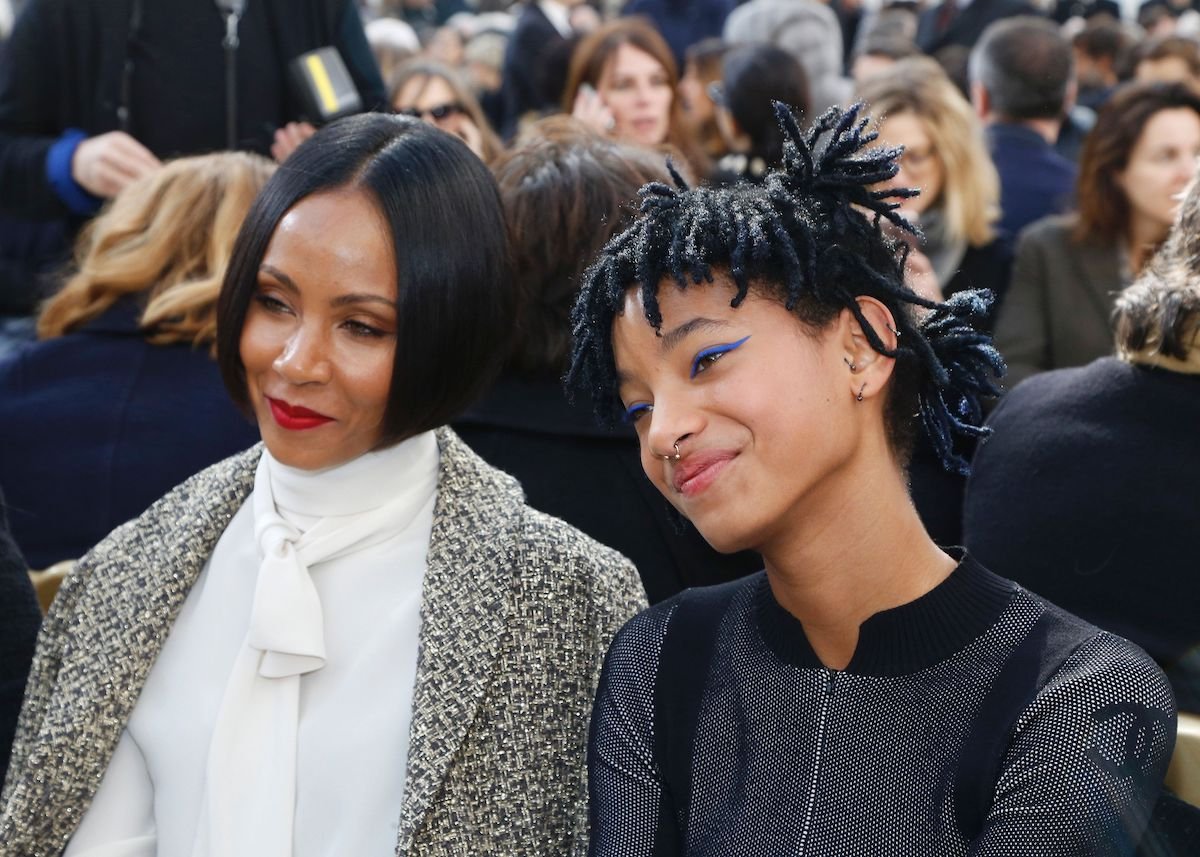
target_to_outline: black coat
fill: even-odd
[[[29,578],[26,563],[7,529],[4,497],[0,494],[0,784],[4,779],[10,751],[27,681],[41,619],[40,609]]]
[[[915,41],[924,53],[933,54],[948,46],[972,47],[990,24],[1000,19],[1017,15],[1030,15],[1037,14],[1031,5],[1023,0],[975,0],[956,14],[945,29],[940,29],[939,24],[942,4],[936,2],[920,14]]]
[[[562,63],[557,62],[569,44],[535,2],[529,2],[521,13],[507,46],[503,69],[502,90],[503,118],[499,131],[507,139],[515,135],[520,117],[531,111],[556,110],[559,106],[565,79],[557,79],[560,75],[554,73]]]
[[[213,0],[143,1],[141,36],[130,37],[132,0],[29,0],[16,23],[0,66],[0,204],[21,216],[49,218],[67,215],[67,209],[46,178],[46,157],[52,145],[67,129],[78,129],[90,136],[118,129],[126,62],[131,59],[129,132],[160,158],[218,150],[226,147],[224,22]],[[289,87],[287,63],[304,52],[331,44],[337,47],[367,107],[382,104],[386,94],[352,0],[250,0],[239,28],[237,59],[239,148],[268,154],[275,129],[302,116],[301,103]]]
[[[651,603],[658,602],[688,587],[724,582],[761,569],[761,558],[751,553],[724,555],[717,553],[669,505],[641,470],[636,436],[626,426],[610,431],[597,426],[589,407],[569,405],[557,380],[529,381],[508,377],[453,426],[462,438],[490,464],[515,476],[521,483],[530,506],[560,518],[631,559],[637,567]]]
[[[1042,373],[1020,384],[1000,401],[989,421],[995,433],[978,448],[964,504],[965,543],[979,561],[1093,623],[1134,641],[1155,658],[1171,678],[1181,709],[1200,711],[1197,653],[1200,640],[1200,579],[1195,572],[1200,513],[1195,491],[1200,482],[1200,450],[1195,441],[1200,420],[1200,376],[1134,366],[1114,358],[1101,358],[1086,366]]]

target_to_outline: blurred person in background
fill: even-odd
[[[505,140],[511,140],[518,132],[520,122],[530,114],[538,115],[558,109],[566,76],[559,77],[563,56],[570,54],[576,35],[571,23],[571,13],[585,0],[529,0],[523,6],[507,46],[503,70],[503,121],[498,129]]]
[[[902,212],[923,234],[919,237],[896,233],[911,246],[906,273],[909,286],[928,299],[942,300],[969,289],[985,289],[1002,301],[1012,252],[994,228],[999,216],[999,178],[986,150],[982,125],[965,98],[932,59],[919,57],[898,61],[887,74],[868,79],[858,91],[877,123],[880,144],[904,147],[897,173],[882,188],[918,188],[919,194],[904,201]],[[961,504],[965,478],[942,467],[931,444],[922,436],[915,446],[908,471],[911,496],[926,529],[937,544],[948,547],[961,544]],[[968,460],[973,451],[971,438],[958,438],[956,451]],[[989,331],[995,318],[994,302],[979,323]]]
[[[258,431],[228,400],[211,353],[216,334],[216,301],[234,238],[253,200],[271,174],[274,165],[259,156],[240,152],[178,159],[126,188],[80,236],[75,271],[37,320],[40,342],[20,350],[0,364],[0,484],[7,490],[13,534],[29,562],[37,568],[81,556],[116,526],[137,516],[168,489],[207,466],[258,441]]]
[[[1133,80],[1142,83],[1156,82],[1171,83],[1183,83],[1200,95],[1200,45],[1193,38],[1172,35],[1148,39],[1134,47],[1129,60],[1133,69]]]
[[[922,54],[909,39],[895,35],[879,35],[866,37],[853,57],[851,65],[851,76],[856,88],[872,77],[886,74],[897,61]]]
[[[1117,85],[1121,71],[1128,63],[1128,56],[1136,41],[1129,27],[1106,17],[1098,17],[1088,22],[1087,26],[1075,35],[1072,40],[1077,88],[1076,103],[1097,111],[1107,100]]]
[[[638,190],[649,181],[669,181],[662,155],[599,136],[577,121],[560,115],[531,125],[517,148],[503,156],[494,167],[508,223],[518,301],[517,335],[499,382],[453,426],[466,442],[489,463],[518,477],[532,506],[562,519],[633,560],[651,602],[657,602],[689,586],[721,582],[758,570],[762,561],[754,554],[726,556],[714,552],[690,525],[678,518],[640,472],[636,435],[624,424],[610,430],[597,425],[588,403],[569,404],[559,380],[567,368],[570,330],[569,316],[586,263],[633,217]]]
[[[1200,150],[1200,99],[1184,84],[1129,84],[1118,90],[1101,110],[1082,152],[1076,192],[1077,213],[1046,218],[1028,227],[1018,242],[1009,290],[998,316],[995,341],[1008,363],[1008,390],[1036,372],[1085,364],[1112,351],[1110,320],[1115,295],[1136,277],[1166,237],[1178,210],[1180,196],[1194,175]]]
[[[490,125],[495,129],[503,119],[503,99],[502,92],[504,56],[509,38],[506,33],[493,30],[484,30],[473,35],[467,43],[464,53],[464,73]]]
[[[1048,215],[1069,210],[1076,177],[1076,166],[1053,148],[1074,95],[1071,45],[1060,33],[1058,27],[1046,19],[1022,16],[1001,20],[989,26],[970,56],[971,100],[985,127],[989,150],[999,175],[1001,216],[998,227],[1006,240],[1013,243],[1023,227]]]
[[[365,24],[365,33],[383,80],[391,80],[397,68],[415,57],[421,50],[420,40],[411,25],[401,20],[393,18],[378,18]]]
[[[819,115],[832,106],[842,105],[852,97],[852,83],[844,75],[843,39],[840,23],[836,14],[829,6],[815,0],[751,0],[737,7],[726,21],[723,37],[728,44],[768,43],[786,50],[804,66],[809,86],[812,115]]]
[[[727,17],[738,5],[737,0],[629,0],[622,9],[622,15],[631,16],[639,15],[649,19],[671,48],[677,67],[681,68],[685,66],[688,50],[694,45],[706,39],[720,37]]]
[[[686,119],[708,158],[715,161],[726,153],[727,149],[716,120],[716,107],[711,97],[710,88],[712,84],[720,82],[722,74],[722,59],[730,48],[719,37],[699,42],[688,49],[677,91]]]
[[[697,140],[691,136],[677,91],[678,77],[675,61],[667,44],[649,22],[640,18],[619,18],[602,26],[581,40],[572,56],[562,102],[563,110],[594,130],[622,142],[649,147],[670,145],[680,152],[697,175],[707,175],[707,162]]]
[[[1084,366],[1041,373],[1002,398],[988,421],[994,432],[976,453],[965,504],[965,544],[980,561],[1051,599],[1083,618],[1135,642],[1156,659],[1171,680],[1180,709],[1200,714],[1200,580],[1194,572],[1197,523],[1196,485],[1200,482],[1200,450],[1195,441],[1200,418],[1200,185],[1193,183],[1171,237],[1136,282],[1117,295],[1112,319],[1116,355],[1101,357]],[[1091,314],[1091,307],[1081,302],[1076,312]]]
[[[921,192],[904,203],[904,215],[924,233],[914,244],[922,257],[909,260],[927,272],[913,287],[938,300],[965,289],[989,289],[1001,301],[1007,282],[1010,252],[995,231],[999,216],[999,177],[987,151],[982,125],[969,104],[932,59],[917,57],[898,61],[887,74],[868,79],[858,90],[858,97],[866,103],[878,127],[880,144],[904,147],[899,171],[886,186],[916,188]]]
[[[973,0],[941,0],[925,4],[919,15],[915,42],[926,54],[935,55],[950,47],[970,49],[992,23],[1007,17],[1036,14],[1036,7],[1026,0],[984,0],[980,3]]]
[[[809,87],[804,68],[789,52],[769,44],[736,45],[724,56],[722,81],[718,90],[717,122],[730,153],[718,163],[712,180],[723,183],[741,181],[762,182],[768,170],[779,166],[783,159],[784,134],[778,123],[775,104],[779,102],[789,107],[802,127],[811,124]]]
[[[399,68],[391,80],[391,103],[394,112],[420,119],[460,138],[487,164],[495,159],[503,149],[503,145],[489,124],[478,102],[457,73],[443,64],[422,60],[415,60]]]

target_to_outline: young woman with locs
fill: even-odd
[[[879,228],[883,219],[905,228],[895,208],[906,190],[872,190],[897,171],[897,149],[866,149],[872,138],[854,109],[824,115],[805,137],[782,108],[787,141],[783,168],[757,187],[644,187],[641,217],[608,244],[590,270],[572,319],[576,338],[569,381],[595,396],[600,412],[634,420],[649,480],[721,551],[754,548],[764,556],[765,571],[724,586],[689,590],[642,613],[621,629],[608,654],[592,719],[589,759],[593,856],[704,855],[1129,854],[1160,786],[1173,743],[1175,715],[1170,690],[1154,662],[1129,642],[1083,623],[963,555],[948,556],[928,538],[906,493],[905,461],[920,425],[949,468],[966,469],[954,453],[953,436],[980,434],[978,397],[995,394],[1000,358],[978,327],[987,309],[986,295],[966,291],[938,304],[904,286],[902,246]]]
[[[199,473],[99,544],[65,581],[39,639],[0,814],[0,853],[81,857],[519,854],[550,857],[581,849],[586,838],[584,734],[603,653],[615,629],[645,603],[635,570],[618,555],[525,505],[518,482],[489,467],[443,425],[475,399],[505,352],[512,311],[503,212],[494,179],[461,140],[419,121],[370,113],[333,123],[305,142],[264,187],[237,238],[218,304],[218,361],[232,398],[254,415],[265,443]]]

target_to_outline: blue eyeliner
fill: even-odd
[[[648,410],[650,406],[644,403],[639,403],[629,407],[626,411],[624,417],[624,422],[629,423],[634,422],[638,414],[644,410]]]
[[[731,343],[709,347],[699,352],[694,358],[692,363],[690,377],[695,378],[699,371],[699,367],[702,360],[717,355],[721,355],[734,350],[738,348],[748,340],[751,336],[747,335],[741,339]]]

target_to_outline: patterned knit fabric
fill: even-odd
[[[593,856],[638,857],[655,854],[735,855],[1078,855],[1130,853],[1161,783],[1174,741],[1174,705],[1168,685],[1151,659],[1129,642],[1086,625],[967,559],[939,588],[909,604],[878,614],[863,624],[855,656],[844,672],[822,668],[800,626],[774,599],[764,572],[732,585],[713,632],[710,657],[697,639],[663,647],[684,594],[640,614],[620,632],[608,656],[593,719],[590,756]],[[1026,687],[1006,735],[979,734],[980,719],[1015,702],[993,692],[1003,674],[1005,687]],[[663,692],[695,697],[693,732],[663,738],[672,721],[662,715],[679,702],[660,698]],[[1014,655],[1035,626],[1046,635],[1030,667]],[[664,747],[682,746],[683,765],[673,767]],[[700,677],[691,688],[672,680],[690,671]],[[986,801],[972,822],[973,793]],[[707,657],[698,674],[691,658]]]

